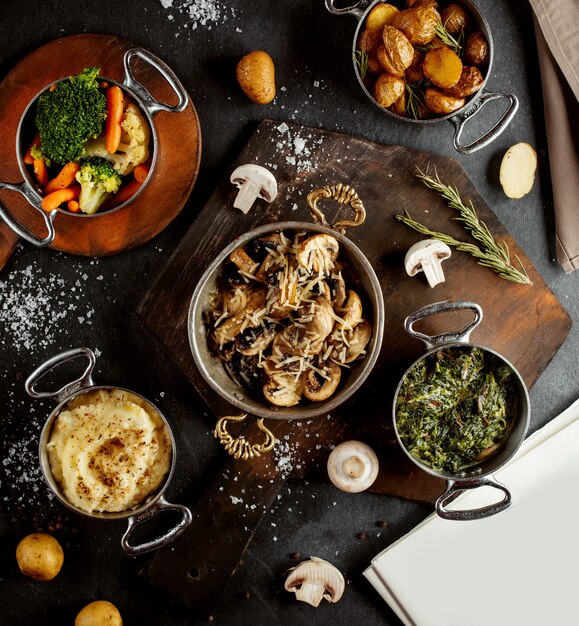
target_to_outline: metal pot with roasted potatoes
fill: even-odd
[[[337,8],[334,0],[325,0],[326,8],[334,15],[349,14],[360,20],[353,41],[352,54],[354,69],[357,79],[366,96],[386,114],[404,122],[428,125],[444,120],[450,121],[455,127],[453,141],[454,149],[463,154],[471,153],[491,143],[505,130],[518,109],[518,99],[514,94],[505,92],[495,93],[484,89],[492,68],[494,45],[489,26],[483,15],[471,0],[448,1],[444,0],[392,0],[392,2],[361,0],[349,7]],[[466,146],[460,141],[465,125],[488,101],[506,99],[508,106],[494,126]]]
[[[167,502],[163,495],[172,477],[176,456],[175,442],[169,423],[155,405],[137,393],[122,388],[96,385],[91,376],[97,359],[89,348],[77,348],[54,356],[35,370],[25,382],[26,392],[34,398],[50,398],[59,403],[47,419],[40,437],[39,451],[42,473],[51,490],[61,503],[76,513],[100,520],[128,519],[128,527],[121,541],[122,548],[132,556],[146,553],[168,544],[180,535],[192,521],[191,511],[185,506]],[[136,527],[161,511],[176,510],[182,517],[176,525],[159,537],[137,545],[128,542]],[[82,376],[54,392],[36,390],[39,381],[57,367],[78,358],[87,358],[88,364]]]

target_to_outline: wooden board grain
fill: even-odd
[[[185,204],[197,178],[201,155],[201,138],[199,121],[192,101],[182,113],[158,112],[154,118],[159,140],[157,165],[152,180],[134,202],[117,212],[98,214],[90,219],[78,218],[71,214],[59,214],[55,220],[56,236],[51,248],[75,254],[93,256],[105,256],[141,245],[159,233],[176,217]],[[0,131],[2,135],[0,146],[0,181],[19,182],[23,179],[16,160],[16,133],[23,111],[36,94],[53,80],[77,73],[87,66],[99,66],[103,76],[119,81],[123,80],[123,54],[135,44],[115,36],[84,34],[69,36],[49,42],[29,54],[12,69],[0,84]],[[137,79],[160,101],[175,105],[177,97],[163,78],[153,67],[137,59],[133,68]],[[21,195],[4,189],[0,194],[0,199],[24,225],[40,236],[44,234],[42,220]],[[16,237],[4,223],[0,223],[0,270],[5,264],[16,242]]]
[[[402,325],[407,314],[429,303],[445,300],[471,300],[480,304],[486,315],[471,340],[500,352],[518,368],[528,386],[532,386],[564,341],[572,325],[569,316],[523,252],[484,201],[457,160],[401,147],[380,145],[345,135],[263,120],[230,170],[245,162],[259,163],[275,171],[280,192],[273,203],[257,202],[247,216],[232,208],[236,191],[226,175],[179,246],[164,272],[142,302],[138,313],[188,377],[216,417],[237,412],[212,391],[196,369],[188,344],[187,315],[190,299],[199,277],[218,252],[236,237],[260,224],[290,219],[308,221],[307,192],[328,184],[345,183],[354,187],[367,207],[366,224],[346,233],[370,260],[379,278],[385,302],[385,334],[378,363],[362,388],[330,416],[324,415],[304,423],[267,421],[281,442],[293,442],[293,476],[322,476],[330,447],[352,437],[370,443],[380,458],[381,472],[371,491],[432,503],[444,489],[444,482],[418,470],[397,447],[390,416],[394,390],[404,370],[425,350],[422,344],[406,335]],[[218,545],[216,527],[239,518],[240,511],[231,504],[236,482],[216,479],[196,506],[196,525],[181,538],[178,550],[161,550],[141,573],[182,602],[207,614],[222,592],[261,516],[254,516],[244,532],[229,532]],[[421,237],[393,218],[407,208],[415,218],[461,239],[467,238],[442,200],[415,177],[416,168],[431,172],[436,169],[443,181],[455,184],[464,200],[471,201],[496,237],[507,242],[513,256],[519,256],[534,283],[532,287],[506,282],[463,253],[455,252],[444,265],[447,281],[431,290],[423,277],[409,278],[402,269],[406,250]],[[271,456],[248,467],[230,459],[225,466],[228,477],[238,472],[258,509],[264,511],[282,483],[277,466]],[[469,319],[463,312],[429,319],[421,328],[430,334],[460,329]],[[254,423],[242,430],[249,439],[258,435]],[[201,572],[193,581],[186,576],[190,566]]]

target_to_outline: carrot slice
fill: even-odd
[[[42,207],[44,211],[49,212],[58,208],[62,204],[66,202],[67,203],[72,200],[77,200],[80,194],[81,189],[80,185],[76,185],[64,189],[60,189],[51,193],[43,198],[42,203]]]
[[[34,146],[40,146],[40,137],[39,132],[36,132],[33,140],[24,156],[23,160],[25,164],[29,165],[33,165],[34,161],[34,157],[32,155],[32,150]]]
[[[80,209],[78,201],[74,200],[72,200],[67,203],[67,207],[70,212],[76,213],[80,212]]]
[[[107,115],[105,133],[105,145],[108,153],[112,154],[116,152],[119,146],[121,138],[121,125],[123,113],[123,93],[119,86],[113,85],[106,90]]]
[[[70,162],[65,165],[57,175],[55,178],[49,181],[45,188],[45,196],[53,192],[70,186],[75,181],[75,177],[80,168],[79,164],[75,162]]]
[[[135,178],[138,182],[142,184],[146,179],[150,169],[150,164],[147,163],[143,163],[136,166],[133,172]]]
[[[130,199],[139,189],[142,185],[138,180],[134,179],[120,187],[119,191],[109,198],[103,206],[104,210],[108,210],[118,206]]]
[[[35,158],[33,161],[33,167],[36,178],[39,184],[43,187],[49,182],[49,177],[46,166],[44,160]]]

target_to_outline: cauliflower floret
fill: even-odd
[[[121,124],[121,140],[117,152],[111,155],[106,150],[104,134],[94,139],[87,141],[84,147],[85,151],[83,157],[89,157],[96,156],[104,158],[110,161],[117,172],[123,176],[131,173],[136,166],[146,161],[149,156],[149,148],[151,132],[148,124],[139,110],[133,103],[129,103],[124,112],[124,118]]]

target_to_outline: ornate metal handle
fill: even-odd
[[[482,519],[494,515],[507,509],[512,505],[512,498],[510,490],[504,485],[493,479],[484,478],[462,481],[451,482],[447,491],[439,497],[436,503],[436,511],[439,516],[444,519],[460,521]],[[475,489],[482,486],[489,486],[497,489],[503,492],[504,496],[499,502],[474,509],[450,510],[446,508],[446,505],[453,501],[456,497],[465,491]]]
[[[265,435],[265,441],[260,444],[252,444],[243,437],[233,438],[227,430],[227,421],[243,422],[249,414],[245,413],[238,416],[229,416],[221,417],[217,422],[213,434],[225,448],[228,453],[236,459],[249,460],[271,450],[276,443],[276,439],[272,432],[264,425],[262,418],[257,419],[257,424],[259,428]]]
[[[192,513],[188,508],[182,505],[168,502],[161,496],[154,505],[147,509],[137,516],[133,516],[128,519],[128,527],[121,540],[121,544],[124,551],[131,556],[137,556],[155,550],[172,542],[192,523]],[[182,519],[172,528],[164,534],[151,541],[134,546],[129,543],[129,539],[136,527],[145,522],[162,511],[175,510],[182,514]]]
[[[145,107],[152,116],[158,111],[177,112],[181,112],[186,108],[188,101],[188,95],[180,81],[171,69],[161,60],[142,48],[131,48],[125,52],[123,60],[125,73],[125,77],[122,85],[134,91],[141,99]],[[167,82],[178,97],[178,101],[177,105],[170,105],[160,102],[154,98],[144,86],[134,77],[131,67],[131,59],[136,56],[140,58],[147,63],[155,68]]]
[[[404,322],[405,331],[411,336],[423,341],[429,349],[439,345],[451,342],[457,342],[464,343],[468,342],[471,333],[481,321],[483,317],[483,312],[481,306],[473,302],[446,302],[439,302],[428,305],[414,312],[407,316]],[[471,310],[474,314],[474,320],[461,330],[457,332],[444,333],[432,336],[415,330],[413,327],[415,323],[429,316],[454,310]]]
[[[336,229],[343,234],[346,227],[355,227],[363,224],[366,218],[366,212],[363,204],[355,190],[350,186],[339,183],[335,185],[329,185],[311,192],[307,195],[307,202],[314,222]],[[349,205],[354,212],[354,218],[339,220],[333,224],[328,223],[324,214],[317,206],[320,199],[333,199],[341,205]]]
[[[92,374],[96,361],[95,354],[89,349],[84,347],[80,347],[56,355],[48,360],[37,368],[28,378],[25,383],[25,388],[28,394],[35,398],[52,398],[60,402],[77,391],[94,385]],[[35,386],[42,378],[56,367],[79,357],[86,357],[88,360],[88,364],[82,375],[77,379],[67,384],[57,391],[53,392],[40,392],[35,390]]]
[[[45,226],[47,230],[47,235],[42,238],[37,236],[16,219],[13,216],[0,201],[0,216],[17,235],[28,242],[38,247],[44,247],[49,245],[54,241],[55,235],[54,221],[59,210],[54,210],[47,213],[42,208],[38,197],[26,181],[16,184],[0,182],[0,189],[5,189],[21,193],[35,210],[40,214],[44,221]]]
[[[487,91],[481,95],[477,101],[468,110],[453,117],[449,120],[455,127],[455,133],[453,139],[453,146],[460,154],[470,154],[488,145],[496,139],[506,128],[510,123],[518,109],[519,102],[516,96],[510,93],[495,93]],[[460,138],[465,126],[466,122],[477,114],[487,102],[497,99],[505,99],[509,100],[509,105],[507,109],[493,127],[476,140],[467,145],[460,144]]]

